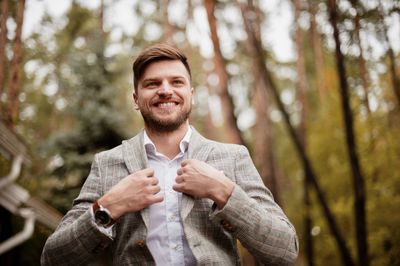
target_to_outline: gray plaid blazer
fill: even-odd
[[[249,251],[261,265],[291,265],[298,255],[298,242],[295,230],[279,206],[275,203],[269,190],[264,186],[245,146],[220,143],[206,139],[193,129],[187,157],[203,161],[222,171],[237,184],[225,207],[219,211],[210,199],[196,199],[184,194],[182,198],[181,217],[185,234],[198,265],[241,265],[236,243],[238,239]],[[92,219],[89,209],[92,203],[124,177],[146,167],[147,159],[143,141],[143,129],[138,135],[110,150],[96,154],[88,177],[78,197],[74,200],[72,209],[66,214],[57,229],[48,239],[43,250],[41,261],[41,265],[86,265],[105,252],[111,251],[113,265],[155,265],[154,261],[146,245],[146,234],[149,223],[149,213],[147,207],[139,212],[126,214],[118,220],[114,227],[115,231],[114,239],[99,231]]]

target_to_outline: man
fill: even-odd
[[[287,265],[293,263],[299,253],[295,230],[263,184],[246,148],[238,145],[218,143],[204,138],[189,124],[188,118],[191,111],[193,92],[191,84],[191,72],[186,57],[178,49],[166,44],[159,44],[148,48],[139,55],[133,66],[135,91],[133,96],[136,107],[143,116],[145,127],[139,134],[111,150],[100,153],[95,156],[90,173],[79,195],[53,235],[47,241],[42,254],[42,265],[78,265],[87,264],[110,246],[114,265],[241,265],[236,245],[238,239],[262,265]]]

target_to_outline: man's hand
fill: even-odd
[[[184,160],[181,164],[181,168],[179,168],[177,172],[176,183],[173,187],[174,191],[182,192],[198,198],[208,198],[214,201],[217,205],[219,209],[223,208],[231,195],[234,188],[234,183],[229,178],[225,176],[223,172],[218,170],[204,162],[192,159],[188,160]]]
[[[138,211],[152,204],[163,201],[163,195],[157,194],[160,190],[158,183],[158,179],[154,177],[154,169],[147,168],[136,172],[133,174],[127,176],[121,180],[102,197],[98,201],[98,203],[109,210],[113,219],[117,219],[126,213]]]

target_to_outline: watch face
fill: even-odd
[[[97,210],[95,214],[95,217],[96,223],[103,225],[106,225],[110,223],[110,217],[106,211],[101,210]]]

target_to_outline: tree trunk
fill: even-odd
[[[302,30],[299,21],[302,8],[301,0],[294,0],[295,14],[295,36],[297,52],[297,59],[296,63],[297,75],[297,86],[296,91],[298,100],[302,106],[300,118],[299,137],[305,150],[307,146],[306,135],[306,119],[307,115],[306,86],[307,88],[306,79],[306,73],[305,68],[303,31]],[[309,197],[309,191],[310,183],[308,175],[304,174],[304,203],[305,207],[304,220],[304,233],[306,257],[308,262],[308,266],[314,266],[313,247],[313,240],[311,234],[311,230],[312,222],[310,212],[311,214],[311,203]]]
[[[104,0],[101,0],[99,14],[99,21],[100,29],[103,35],[105,34],[104,25],[104,13],[105,9]]]
[[[342,260],[344,265],[354,265],[350,252],[340,232],[335,219],[330,209],[317,179],[317,177],[306,152],[299,137],[291,123],[289,115],[287,112],[281,99],[278,90],[264,61],[264,52],[261,44],[255,37],[247,17],[245,6],[239,3],[242,9],[243,18],[246,29],[249,35],[248,38],[251,40],[253,49],[253,57],[256,58],[258,67],[266,87],[271,89],[272,94],[281,113],[290,135],[294,143],[296,149],[298,153],[306,175],[310,178],[312,184],[315,189],[326,219],[330,229],[338,246]]]
[[[206,9],[210,28],[211,36],[212,41],[214,49],[214,61],[215,69],[219,79],[219,86],[218,95],[220,96],[222,108],[224,116],[226,131],[228,137],[228,141],[233,143],[240,144],[244,145],[245,143],[241,133],[237,125],[237,120],[234,109],[234,105],[233,100],[228,91],[228,76],[225,65],[225,61],[223,57],[220,49],[219,40],[217,32],[217,28],[216,19],[214,15],[215,5],[215,0],[204,0],[204,4]]]
[[[356,0],[351,0],[351,3],[353,7],[356,11],[356,13],[353,19],[355,27],[355,39],[356,43],[360,50],[360,54],[358,58],[359,68],[360,72],[360,76],[364,93],[364,97],[363,102],[366,109],[368,113],[369,116],[371,113],[368,94],[369,88],[369,79],[368,72],[366,66],[366,62],[364,58],[364,50],[362,45],[361,36],[360,14],[358,5]]]
[[[275,168],[275,157],[273,151],[273,132],[272,123],[269,117],[270,110],[269,105],[269,98],[266,94],[266,90],[263,83],[259,81],[255,86],[253,93],[252,100],[255,110],[257,118],[257,122],[254,127],[253,133],[254,137],[254,141],[253,145],[254,149],[254,161],[259,171],[265,185],[269,188],[273,195],[276,203],[282,207],[282,203],[279,191]],[[254,68],[256,78],[254,80],[261,80],[256,76],[258,76]]]
[[[174,28],[171,24],[169,20],[169,11],[168,13],[169,0],[163,0],[161,6],[162,6],[162,10],[164,22],[164,28],[163,41],[169,43],[173,43],[173,38]]]
[[[395,54],[390,44],[390,41],[388,35],[388,29],[386,25],[384,20],[385,14],[382,4],[380,0],[379,14],[381,21],[381,25],[383,29],[383,36],[384,36],[387,47],[387,51],[389,58],[389,68],[391,76],[392,88],[394,92],[395,97],[397,101],[397,109],[400,109],[400,81],[396,73],[396,59]]]
[[[18,117],[19,111],[19,102],[18,97],[21,84],[21,73],[22,51],[22,45],[21,38],[23,22],[24,11],[25,5],[25,0],[19,0],[17,5],[16,24],[17,24],[15,37],[13,45],[13,56],[10,68],[9,96],[8,117],[8,121],[11,126],[15,125]]]
[[[1,101],[1,99],[3,94],[5,83],[4,85],[5,63],[6,61],[5,52],[7,41],[7,26],[6,24],[8,16],[9,5],[9,1],[7,0],[2,0],[1,4],[0,17],[0,117],[2,117],[4,113],[3,109],[3,105]]]
[[[101,0],[98,19],[100,31],[99,39],[99,43],[100,45],[98,50],[96,51],[98,59],[98,64],[101,68],[104,76],[108,75],[106,65],[105,51],[106,47],[107,37],[107,33],[105,30],[104,26],[104,22],[105,14],[107,7],[104,3],[104,0]]]
[[[274,197],[276,203],[283,207],[283,204],[281,200],[277,178],[275,158],[273,144],[273,126],[269,116],[270,110],[270,104],[271,100],[265,88],[259,73],[256,62],[253,58],[251,65],[255,82],[252,97],[252,102],[255,109],[257,120],[253,130],[254,140],[253,146],[254,148],[254,161],[259,171],[264,183],[270,190]],[[255,16],[255,35],[258,40],[261,40],[261,12],[257,4],[250,0],[248,2],[249,7]],[[251,43],[247,40],[246,47],[248,52],[251,53]]]
[[[307,113],[306,92],[306,81],[305,64],[304,53],[303,34],[298,20],[299,20],[301,9],[301,0],[294,0],[295,12],[295,21],[296,27],[295,36],[297,55],[296,67],[297,73],[297,86],[296,91],[298,100],[301,105],[300,126],[299,130],[300,140],[302,141],[304,149],[306,146],[306,117]]]
[[[329,0],[329,8],[330,20],[333,30],[334,38],[336,46],[335,50],[338,74],[339,76],[341,100],[345,130],[348,155],[350,160],[353,179],[354,193],[355,193],[354,197],[355,201],[354,204],[356,224],[357,249],[359,265],[368,266],[369,262],[368,257],[367,233],[366,224],[366,217],[365,204],[366,200],[364,180],[361,170],[357,153],[357,149],[354,134],[353,118],[350,106],[349,91],[348,85],[346,77],[346,72],[344,58],[340,48],[341,45],[339,37],[339,31],[337,27],[338,19],[336,4],[336,0]]]
[[[317,27],[316,16],[317,11],[316,8],[317,3],[313,0],[308,0],[309,11],[310,15],[310,30],[312,42],[312,46],[314,54],[313,58],[315,67],[317,83],[317,88],[319,96],[320,104],[324,104],[326,101],[326,97],[327,91],[325,77],[325,66],[323,56],[323,48],[321,35],[318,31]]]

